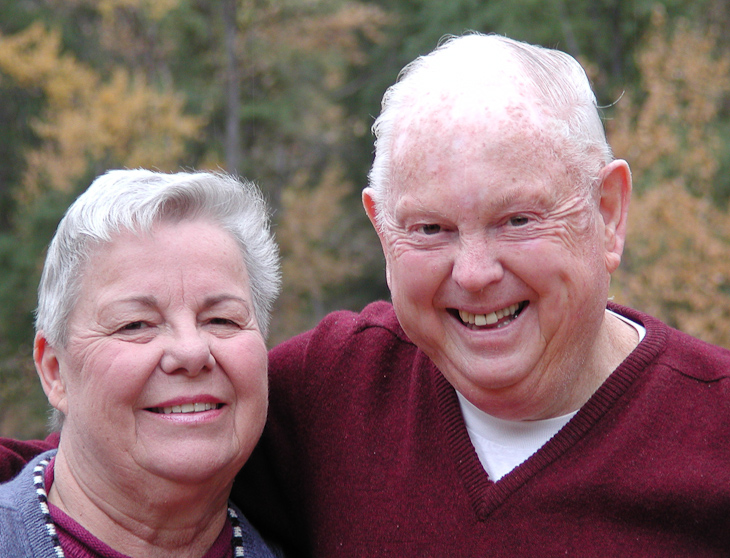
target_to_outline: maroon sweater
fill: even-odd
[[[730,352],[681,334],[650,317],[625,308],[610,307],[647,327],[646,338],[553,440],[495,484],[482,469],[463,422],[455,392],[431,362],[404,335],[389,303],[374,303],[359,314],[344,312],[331,313],[318,327],[279,346],[270,352],[271,388],[270,418],[261,443],[235,484],[233,498],[262,533],[288,542],[295,555],[424,557],[551,556],[730,556]],[[8,475],[5,456],[0,452],[0,477]]]
[[[271,351],[271,411],[258,458],[241,475],[236,491],[248,517],[284,530],[299,547],[319,558],[342,556],[444,557],[641,556],[730,556],[730,353],[687,336],[646,315],[612,305],[612,309],[647,327],[646,338],[553,440],[495,484],[484,473],[466,430],[455,393],[430,360],[406,338],[389,303],[374,303],[359,314],[340,312],[328,315],[318,327],[277,347]],[[273,487],[280,489],[283,512],[272,507]],[[260,472],[271,473],[269,490]]]

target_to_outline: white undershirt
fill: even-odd
[[[543,420],[529,421],[513,421],[496,418],[480,410],[457,392],[461,409],[471,441],[484,468],[491,480],[497,481],[530,457],[570,421],[577,411],[558,417]],[[640,342],[647,332],[644,327],[616,313],[607,311],[636,329]]]

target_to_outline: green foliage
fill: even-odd
[[[641,307],[642,300],[659,313],[671,305],[668,320],[721,342],[727,305],[713,297],[682,297],[681,282],[693,279],[677,273],[663,283],[672,266],[681,268],[680,252],[690,246],[692,266],[712,269],[712,284],[698,283],[697,290],[727,298],[730,280],[715,256],[730,242],[722,214],[709,200],[723,207],[730,197],[730,106],[720,80],[696,73],[720,68],[708,53],[693,58],[679,46],[668,58],[648,61],[640,55],[649,38],[657,5],[671,25],[683,18],[717,39],[717,53],[729,48],[730,3],[720,0],[517,0],[502,2],[478,0],[221,0],[58,0],[39,2],[0,1],[0,386],[0,434],[32,436],[42,434],[45,408],[31,365],[32,315],[43,250],[64,209],[77,192],[108,167],[145,165],[167,169],[224,167],[237,131],[238,171],[261,184],[276,208],[277,230],[285,258],[285,292],[274,316],[273,337],[276,341],[312,325],[325,312],[340,307],[359,308],[371,299],[388,297],[379,243],[359,204],[372,156],[371,127],[383,93],[408,61],[431,50],[444,35],[468,31],[493,32],[569,51],[587,67],[601,104],[610,105],[626,92],[619,105],[606,111],[623,133],[617,145],[635,170],[641,189],[663,188],[676,198],[691,189],[692,227],[678,228],[669,252],[658,254],[668,242],[638,244],[630,253],[620,291]],[[660,193],[636,201],[657,226],[669,227],[675,214],[663,211]],[[685,95],[683,102],[668,105],[655,91]],[[692,69],[684,81],[666,77],[683,64]],[[233,21],[234,41],[226,41],[226,21]],[[715,233],[699,225],[704,219],[715,224]],[[707,86],[692,89],[689,77]],[[700,94],[718,90],[713,100]],[[637,230],[654,233],[639,222]]]
[[[669,24],[664,11],[658,9],[653,13],[651,30],[647,34],[637,57],[641,75],[641,91],[628,96],[617,108],[615,119],[609,123],[609,136],[617,155],[635,161],[633,168],[636,186],[629,215],[629,234],[622,267],[614,276],[614,289],[620,301],[658,316],[671,325],[716,344],[730,347],[730,330],[727,326],[730,315],[730,266],[727,254],[730,243],[730,228],[722,185],[728,185],[722,174],[729,156],[725,137],[728,120],[719,118],[730,96],[730,59],[715,32],[681,18]]]
[[[41,99],[30,95],[6,76],[0,74],[0,162],[0,228],[0,232],[7,232],[10,227],[10,219],[15,207],[13,196],[15,187],[20,181],[25,168],[25,151],[38,143],[34,132],[28,126],[28,122],[39,115],[41,108]]]
[[[33,313],[36,303],[36,288],[40,278],[41,266],[38,256],[44,252],[66,208],[78,192],[66,193],[54,191],[38,199],[30,206],[22,207],[20,213],[15,215],[13,232],[0,234],[0,267],[4,270],[0,284],[0,339],[13,346],[29,345],[33,337]]]
[[[34,334],[34,309],[36,305],[36,289],[40,276],[39,254],[43,253],[64,211],[74,196],[57,192],[53,192],[28,207],[24,207],[14,216],[12,232],[0,233],[0,267],[3,271],[0,281],[0,435],[10,436],[37,437],[44,435],[47,404],[34,370],[32,359],[32,345]]]

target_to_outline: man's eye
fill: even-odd
[[[141,321],[137,321],[127,324],[121,328],[119,328],[123,331],[134,331],[142,329],[146,326],[145,322]]]
[[[429,235],[433,235],[439,233],[441,230],[441,226],[436,224],[427,224],[421,226],[421,230],[424,234]]]
[[[510,218],[509,223],[513,226],[518,227],[526,225],[529,221],[528,217],[521,215],[517,215],[519,216],[514,216]]]

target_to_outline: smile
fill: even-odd
[[[529,302],[525,301],[513,304],[505,308],[486,314],[475,314],[462,310],[458,311],[459,318],[464,325],[477,327],[494,326],[498,328],[502,327],[512,322],[522,312]]]
[[[149,411],[160,414],[178,414],[176,413],[184,414],[202,412],[219,409],[224,405],[221,403],[196,403],[187,404],[164,407],[157,407],[148,409]]]

